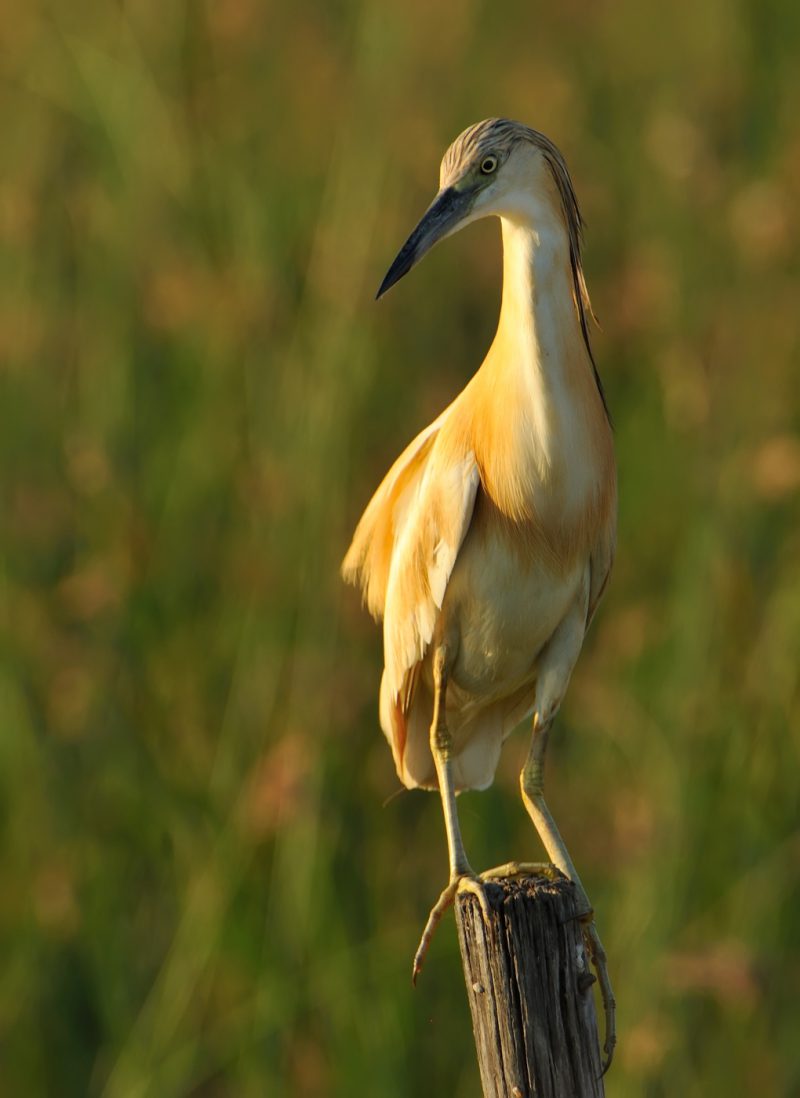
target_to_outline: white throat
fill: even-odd
[[[576,481],[570,486],[578,497],[592,479],[592,450],[596,435],[589,423],[597,418],[600,401],[574,301],[568,238],[563,222],[556,222],[551,207],[531,197],[511,214],[501,217],[503,245],[503,293],[497,333],[485,365],[493,372],[502,373],[502,383],[510,398],[518,402],[517,409],[510,409],[509,423],[516,419],[515,430],[520,432],[519,443],[527,447],[544,481]]]

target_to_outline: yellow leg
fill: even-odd
[[[450,879],[430,913],[414,958],[412,973],[412,980],[415,984],[434,932],[446,910],[452,905],[458,891],[470,891],[478,897],[485,919],[490,917],[490,907],[481,882],[472,869],[465,854],[459,825],[452,773],[452,738],[446,724],[447,652],[441,645],[433,653],[434,702],[433,717],[430,732],[430,744],[436,768],[446,827],[450,870]]]
[[[616,1007],[607,967],[607,959],[594,922],[594,915],[590,902],[561,835],[544,799],[544,762],[550,723],[540,724],[537,713],[534,718],[531,745],[520,778],[522,795],[525,806],[552,861],[574,884],[578,893],[579,915],[582,924],[587,951],[597,974],[605,1014],[604,1073],[612,1062],[616,1040],[615,1011]]]

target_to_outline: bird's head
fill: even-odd
[[[571,245],[579,251],[581,219],[565,163],[559,151],[544,135],[520,123],[505,119],[488,119],[465,130],[446,151],[441,164],[439,192],[391,265],[377,294],[378,298],[412,269],[435,244],[473,221],[490,215],[535,217],[537,204],[542,211],[554,212],[562,228],[568,231]]]

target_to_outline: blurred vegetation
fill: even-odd
[[[800,298],[800,7],[785,0],[530,4],[225,0],[33,3],[3,8],[0,210],[0,447],[3,533],[0,686],[0,935],[0,1092],[14,1096],[479,1095],[453,922],[441,927],[417,991],[408,978],[418,933],[447,872],[438,798],[418,793],[387,800],[398,785],[375,717],[381,637],[336,573],[359,511],[395,453],[465,384],[491,338],[499,302],[498,226],[479,224],[438,250],[379,307],[371,300],[385,268],[435,191],[441,152],[465,125],[494,113],[517,117],[549,133],[567,154],[588,223],[588,278],[603,329],[594,342],[616,424],[621,496],[619,561],[551,742],[549,798],[595,903],[619,1002],[620,1043],[608,1095],[703,1096],[799,1094],[800,909],[798,807],[800,688],[800,392],[798,302]],[[539,854],[515,784],[528,739],[522,731],[508,742],[494,788],[460,800],[466,846],[476,867]]]

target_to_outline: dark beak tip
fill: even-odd
[[[413,265],[408,256],[401,252],[385,276],[377,292],[375,299],[376,301],[383,297],[410,269]]]
[[[440,192],[398,254],[384,278],[377,292],[375,300],[379,300],[387,291],[403,278],[454,223],[463,215],[463,196],[459,196],[451,189]]]

